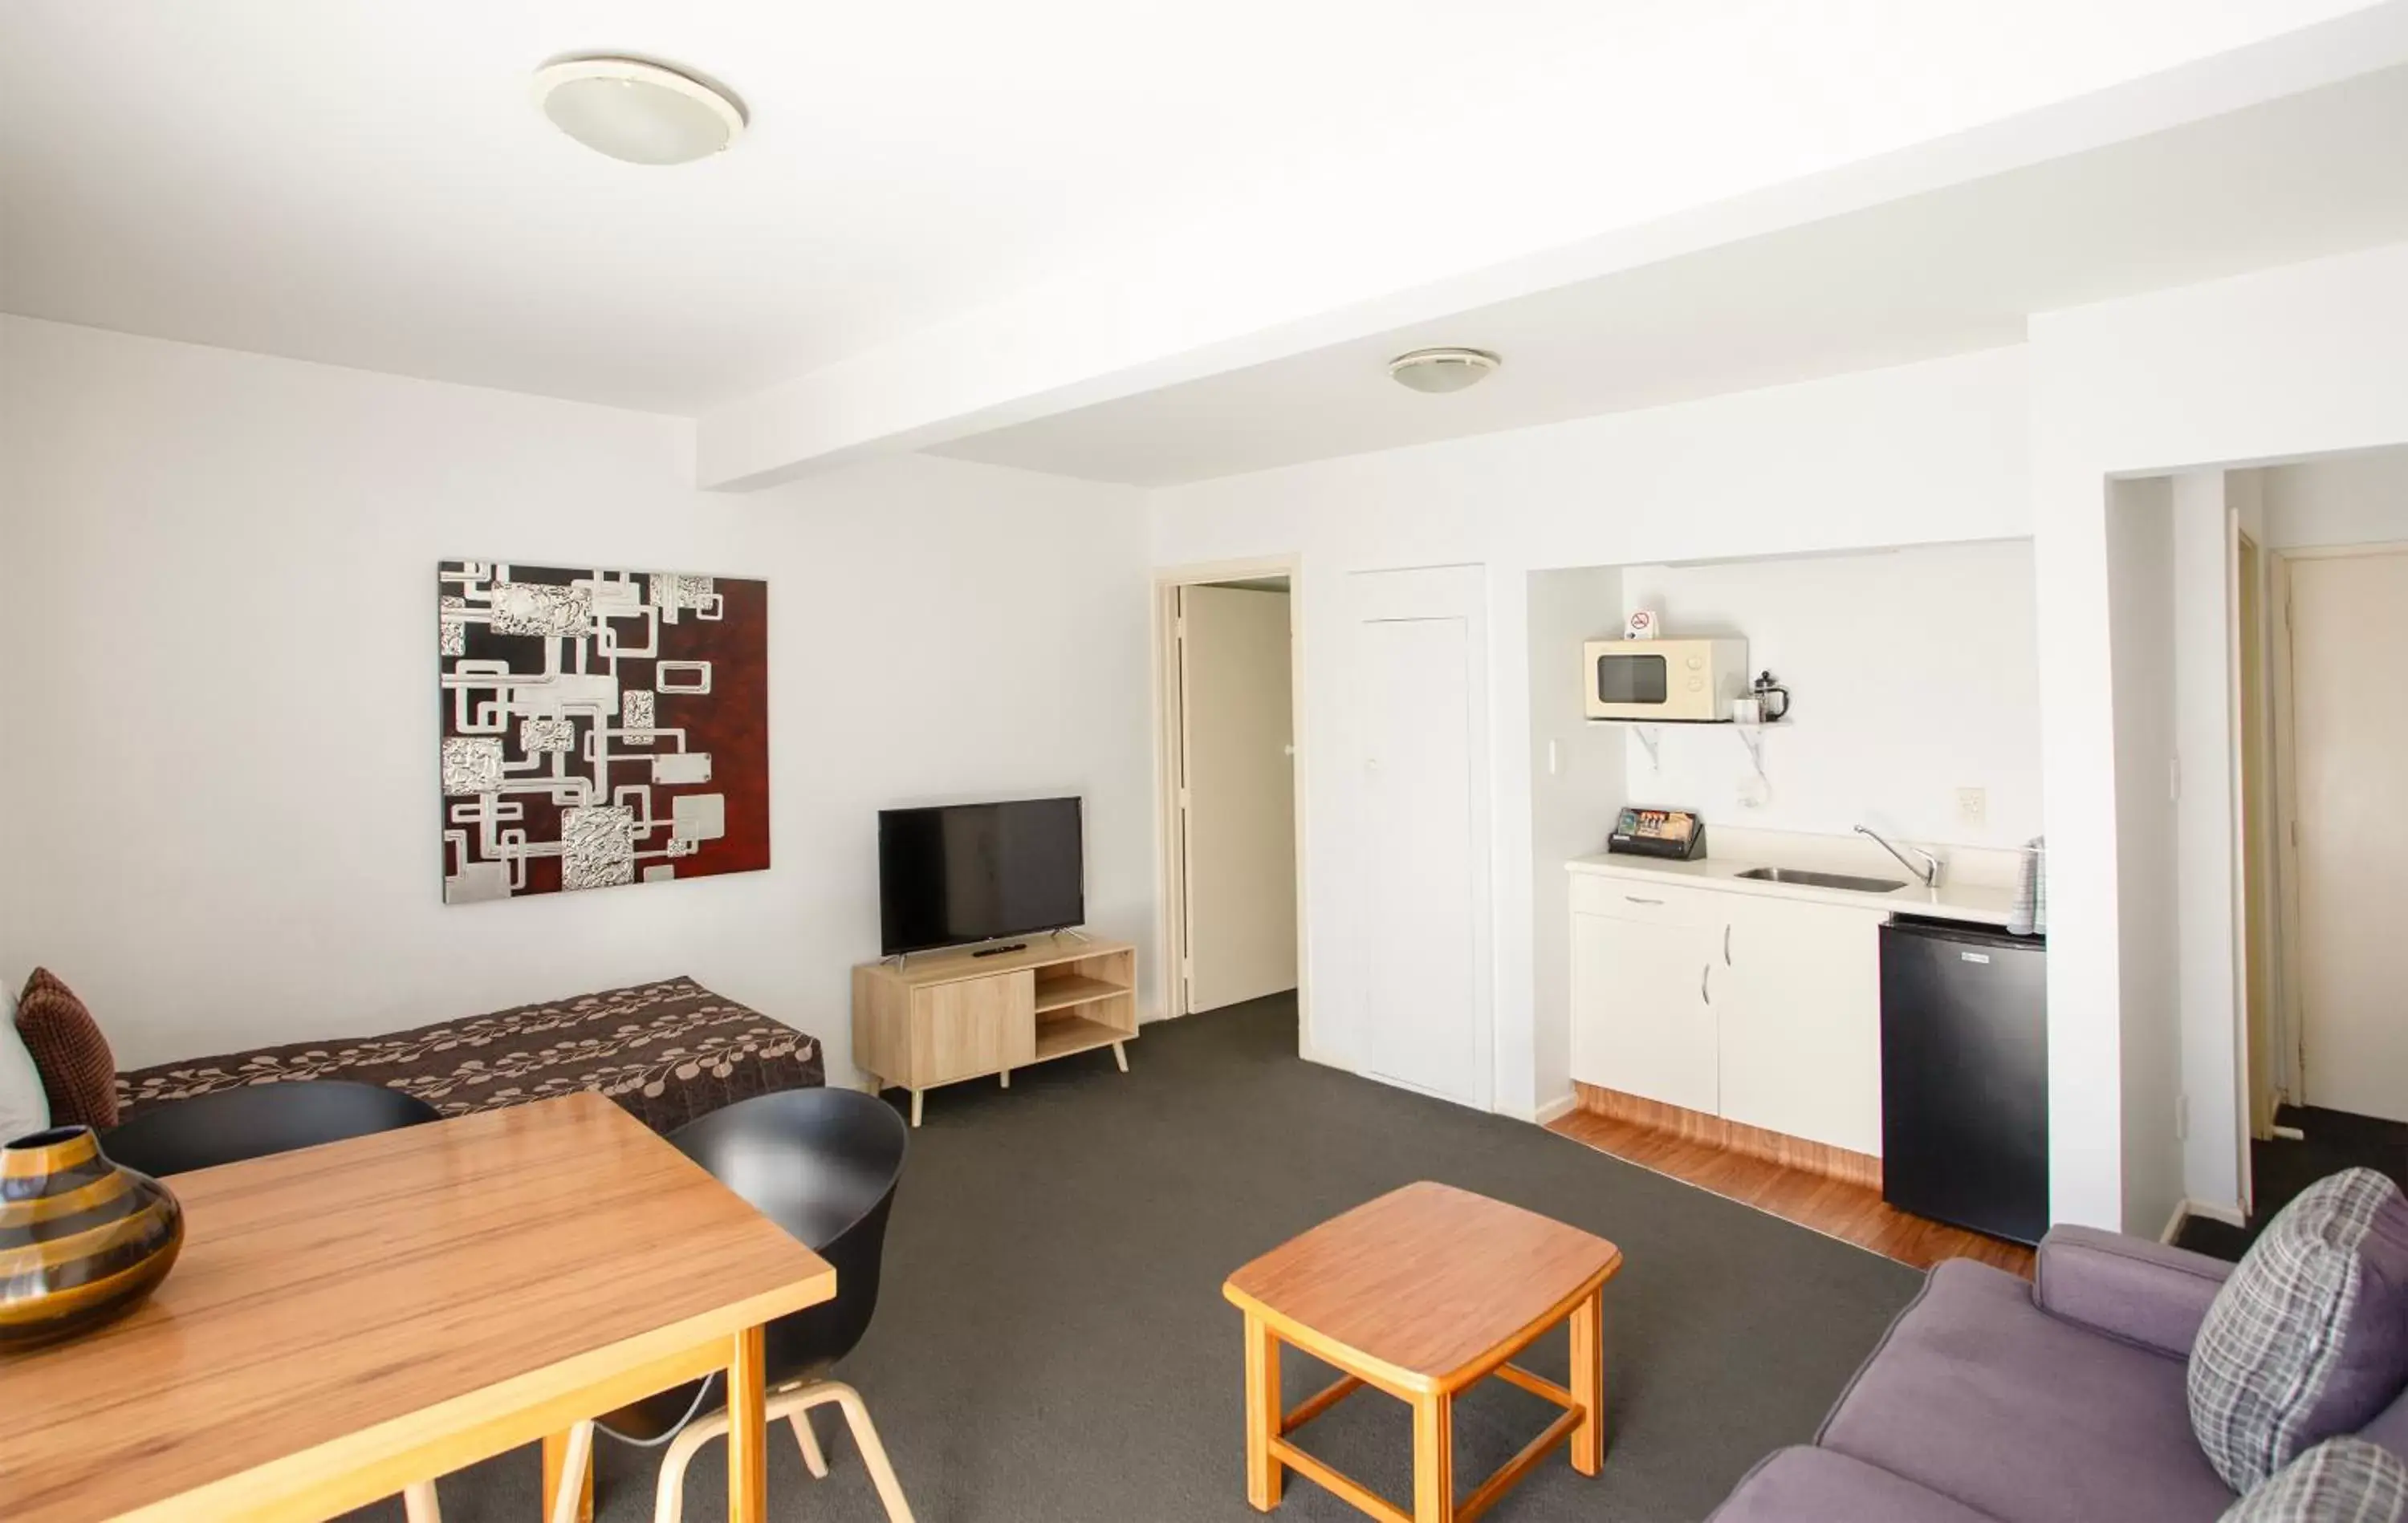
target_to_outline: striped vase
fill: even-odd
[[[33,1133],[0,1146],[0,1353],[70,1337],[133,1308],[163,1280],[178,1256],[183,1238],[182,1208],[163,1184],[106,1159],[90,1127],[74,1126]]]

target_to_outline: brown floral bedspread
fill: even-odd
[[[452,1117],[583,1090],[601,1091],[659,1132],[752,1095],[824,1083],[824,1060],[815,1040],[682,977],[519,1007],[387,1035],[298,1044],[169,1063],[116,1075],[121,1120],[163,1103],[245,1085],[301,1079],[341,1079],[403,1089]]]

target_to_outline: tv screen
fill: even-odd
[[[880,866],[882,951],[888,956],[1075,926],[1083,921],[1082,800],[1074,797],[881,811]]]

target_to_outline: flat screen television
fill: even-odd
[[[1083,921],[1082,801],[1069,797],[880,811],[878,819],[882,954],[891,956],[1078,926]]]

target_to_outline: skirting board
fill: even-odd
[[[1529,1118],[1536,1124],[1543,1127],[1578,1108],[1581,1103],[1577,1094],[1569,1093],[1541,1104]]]
[[[2190,1206],[2188,1201],[2177,1201],[2169,1219],[2161,1231],[2158,1240],[2161,1244],[2172,1245],[2176,1241],[2182,1227],[2189,1213]]]
[[[1579,1106],[1600,1116],[1639,1125],[1748,1157],[1879,1189],[1883,1181],[1880,1157],[1811,1141],[1584,1083],[1575,1083]]]
[[[2186,1199],[2181,1204],[2181,1215],[2197,1216],[2237,1228],[2246,1228],[2248,1217],[2236,1206],[2202,1202],[2193,1199]]]

